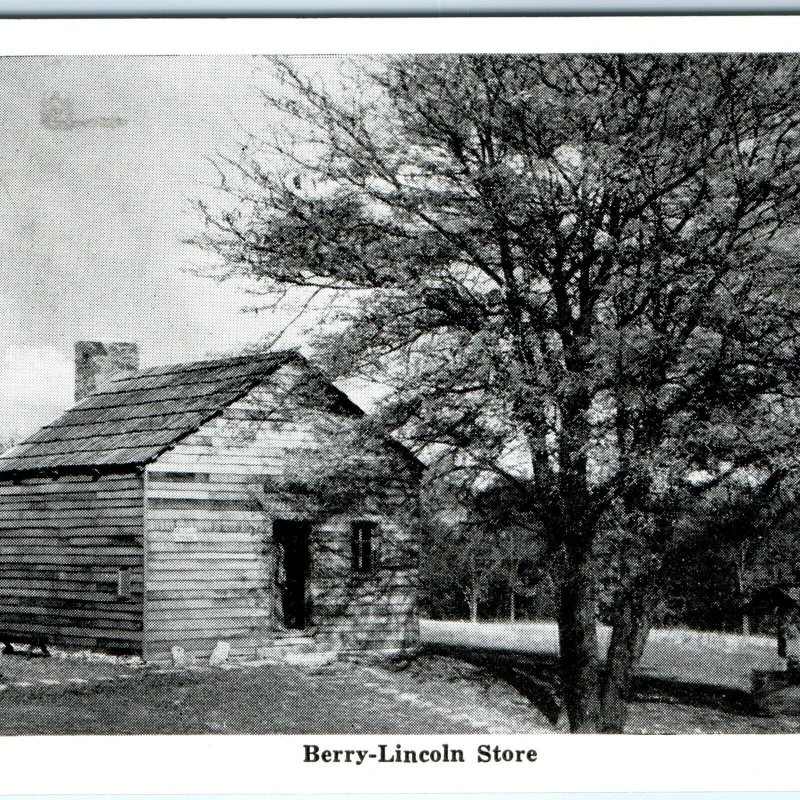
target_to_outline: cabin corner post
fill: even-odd
[[[149,620],[149,592],[150,581],[148,568],[150,541],[148,506],[148,492],[149,474],[147,466],[141,473],[142,487],[142,501],[143,513],[142,530],[143,534],[142,539],[142,648],[141,656],[146,663],[151,655],[151,650],[149,636],[150,627]]]

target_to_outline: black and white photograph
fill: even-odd
[[[0,736],[72,734],[483,734],[649,734],[800,733],[800,55],[789,53],[461,53],[440,54],[7,56],[0,58],[0,444]]]

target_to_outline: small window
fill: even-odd
[[[130,599],[131,593],[131,570],[126,567],[119,567],[117,573],[117,593],[118,599]]]
[[[374,567],[374,536],[377,526],[375,522],[361,521],[353,522],[352,531],[352,568],[355,573],[370,573]]]

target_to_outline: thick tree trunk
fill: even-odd
[[[653,604],[635,593],[635,591],[620,599],[615,610],[614,622],[606,660],[601,701],[601,718],[600,731],[606,733],[622,733],[627,719],[627,705],[631,691],[633,676],[643,654],[651,626]]]
[[[575,733],[597,733],[600,721],[599,662],[597,626],[597,596],[595,567],[592,550],[596,524],[595,515],[589,513],[590,499],[587,457],[590,447],[590,426],[588,420],[590,397],[584,385],[579,380],[576,388],[564,398],[561,410],[558,483],[560,528],[564,559],[561,581],[558,613],[560,654],[559,658],[564,706],[571,731]],[[576,376],[580,376],[587,365],[582,358],[581,343],[574,343],[572,354],[567,357],[568,369]]]
[[[564,704],[571,731],[575,733],[594,733],[598,731],[600,719],[599,675],[599,661],[596,619],[596,594],[594,570],[589,548],[584,547],[576,552],[567,554],[564,576],[560,592],[559,615],[560,666]]]

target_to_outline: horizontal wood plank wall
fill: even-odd
[[[271,643],[271,603],[266,556],[263,512],[254,509],[250,496],[260,485],[254,475],[230,461],[229,470],[210,472],[208,465],[184,463],[185,449],[180,445],[149,467],[146,473],[146,543],[145,570],[147,585],[145,609],[146,660],[168,659],[172,645],[179,645],[201,656],[207,656],[218,640],[230,641],[235,655],[254,655],[256,646]]]
[[[235,653],[252,656],[258,646],[271,644],[274,639],[275,572],[271,525],[276,518],[310,518],[299,504],[272,496],[264,487],[286,476],[289,464],[325,446],[318,436],[319,427],[352,426],[352,420],[300,405],[294,400],[293,387],[299,376],[289,365],[271,377],[268,382],[165,453],[146,469],[145,558],[145,657],[154,660],[166,659],[173,644],[206,656],[218,640],[230,641]],[[415,644],[419,635],[416,613],[416,546],[411,518],[392,519],[373,507],[371,517],[380,522],[381,566],[370,576],[353,576],[349,566],[350,523],[364,514],[327,516],[323,513],[313,515],[309,591],[312,630],[320,641],[342,649],[393,648]]]
[[[143,481],[140,475],[123,474],[99,477],[77,475],[54,478],[33,478],[0,482],[0,633],[14,642],[40,638],[50,643],[132,653],[141,653],[143,604]],[[124,596],[120,596],[120,570],[125,570]]]
[[[397,650],[417,646],[419,637],[419,625],[417,609],[418,547],[413,519],[398,507],[382,509],[383,515],[374,507],[354,516],[336,515],[313,526],[312,588],[313,598],[312,614],[318,640],[329,642],[332,649],[344,651],[377,650]],[[374,570],[365,574],[354,573],[351,564],[351,526],[354,518],[377,522],[374,538]]]

